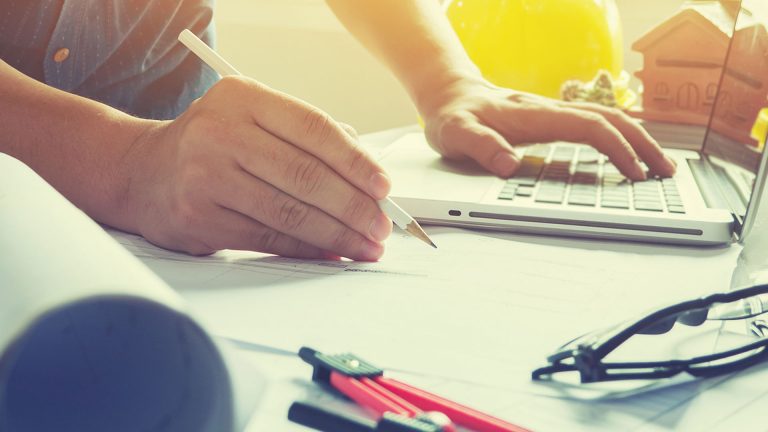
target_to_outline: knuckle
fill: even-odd
[[[613,107],[598,106],[597,111],[598,115],[604,119],[608,124],[612,126],[617,125],[623,123],[632,123],[631,118],[625,113],[621,110]]]
[[[581,119],[581,121],[575,123],[574,128],[574,133],[577,140],[603,145],[606,138],[611,131],[612,127],[610,123],[605,117],[599,114],[591,112],[581,112],[578,114]]]
[[[594,113],[590,113],[588,116],[589,123],[591,124],[591,127],[597,128],[601,130],[607,130],[612,128],[611,121],[610,123],[606,117],[602,115]]]
[[[219,104],[231,104],[232,99],[242,99],[244,95],[254,95],[261,96],[268,87],[252,79],[242,76],[228,75],[223,77],[206,92],[202,99],[206,100],[210,103]]]
[[[356,129],[352,126],[346,123],[340,123],[339,125],[342,127],[349,136],[355,139],[357,139],[359,135]]]
[[[312,157],[300,157],[293,162],[291,171],[294,184],[301,195],[311,195],[317,193],[322,183],[325,179],[325,172],[323,164],[318,160]]]
[[[449,136],[454,135],[464,129],[466,124],[466,120],[461,116],[454,114],[445,117],[442,122],[440,128],[440,136]]]
[[[603,116],[609,119],[617,120],[626,121],[630,119],[630,117],[622,111],[616,108],[610,107],[606,107]]]
[[[619,124],[623,124],[628,126],[633,129],[642,133],[645,131],[639,121],[631,116],[625,112],[621,110],[613,108],[616,113],[615,116],[615,121]]]
[[[350,172],[354,173],[369,169],[371,168],[368,156],[362,150],[357,147],[353,147],[350,155],[348,164]]]
[[[247,79],[243,77],[234,75],[225,75],[215,84],[214,88],[220,91],[223,91],[227,93],[233,92],[237,92],[242,91],[245,87],[251,87]]]
[[[303,121],[304,133],[306,137],[313,138],[319,144],[321,145],[329,139],[331,132],[331,120],[328,114],[316,108],[310,108],[306,113]]]
[[[309,214],[309,207],[306,205],[294,199],[285,198],[276,206],[276,223],[278,224],[282,231],[294,232],[302,228],[306,224]]]
[[[332,244],[333,250],[345,254],[349,255],[349,253],[358,250],[358,245],[359,241],[357,235],[352,231],[346,228],[341,228],[337,235],[333,238]]]
[[[365,216],[369,214],[370,203],[368,202],[371,200],[360,194],[356,193],[347,202],[343,215],[344,221],[355,221],[369,219]]]
[[[604,116],[600,114],[592,112],[583,112],[582,115],[585,121],[592,127],[608,127],[608,122]]]
[[[254,244],[256,249],[267,252],[275,250],[275,248],[281,235],[276,231],[269,229],[264,229],[254,234]]]

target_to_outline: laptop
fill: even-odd
[[[746,236],[753,223],[758,202],[766,182],[766,157],[757,141],[749,135],[760,108],[744,107],[745,91],[754,99],[756,93],[768,107],[768,79],[752,76],[748,65],[767,61],[761,38],[765,36],[765,28],[746,29],[757,20],[746,6],[751,0],[745,0],[737,10],[713,105],[699,150],[675,149],[677,143],[660,141],[666,153],[677,162],[678,170],[673,178],[653,178],[640,182],[632,182],[623,177],[607,158],[589,146],[563,142],[530,145],[522,149],[521,167],[514,177],[506,180],[491,175],[472,162],[457,162],[442,158],[429,147],[422,133],[408,134],[392,144],[382,153],[380,161],[392,178],[394,186],[390,196],[421,223],[516,232],[675,244],[706,245],[725,244]],[[690,126],[674,125],[683,130]]]

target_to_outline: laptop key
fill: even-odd
[[[547,203],[554,203],[559,204],[563,202],[565,193],[564,191],[556,192],[541,191],[536,195],[535,200],[536,202]]]
[[[599,167],[598,165],[594,165],[578,164],[574,169],[574,177],[583,178],[595,181],[598,179]]]
[[[552,156],[552,161],[567,161],[569,164],[572,159],[575,153],[575,148],[573,147],[557,146]]]
[[[516,176],[509,179],[508,183],[514,184],[522,186],[534,186],[537,182],[538,176]]]
[[[677,213],[684,214],[685,212],[685,210],[683,206],[679,205],[669,205],[668,207],[668,211],[671,213]]]
[[[549,154],[551,147],[550,145],[542,144],[537,144],[531,146],[526,149],[525,154],[527,156],[546,158]]]
[[[657,202],[645,201],[637,201],[633,204],[636,210],[651,211],[655,211],[659,212],[663,211],[663,207],[661,203]]]
[[[581,148],[578,155],[577,159],[579,163],[595,163],[599,162],[600,158],[600,153],[592,148]]]
[[[567,183],[563,181],[545,179],[539,182],[541,189],[546,190],[555,190],[566,189]]]
[[[629,205],[628,201],[621,200],[617,200],[603,199],[601,202],[601,206],[607,208],[625,209],[629,209]]]
[[[683,200],[679,199],[680,198],[674,199],[667,198],[667,205],[673,205],[682,206],[683,204]]]
[[[606,199],[621,200],[627,200],[629,196],[627,192],[626,191],[610,190],[603,189],[602,193],[602,197]]]
[[[575,194],[576,193],[595,196],[597,194],[597,190],[598,190],[596,186],[590,186],[572,185],[571,190],[571,192]]]
[[[519,196],[524,197],[528,197],[532,196],[534,188],[531,186],[521,185],[517,188],[516,193],[516,195]]]
[[[595,196],[583,195],[574,195],[570,195],[568,200],[568,204],[572,205],[591,206],[595,206],[597,202],[597,198]]]
[[[646,197],[654,199],[658,199],[662,196],[656,191],[634,190],[633,192],[633,196],[638,197]]]

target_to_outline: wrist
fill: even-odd
[[[479,72],[465,71],[453,71],[444,74],[421,87],[418,92],[414,93],[413,99],[420,114],[426,120],[441,112],[442,109],[458,97],[466,94],[469,89],[480,87],[487,88],[492,86]]]
[[[140,233],[143,213],[147,208],[148,197],[147,178],[153,175],[157,170],[153,168],[153,161],[159,160],[155,154],[160,148],[158,140],[163,122],[134,118],[130,118],[120,125],[125,132],[125,148],[123,154],[116,162],[114,173],[112,198],[109,204],[108,215],[104,221],[109,225],[129,232]]]

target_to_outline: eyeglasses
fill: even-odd
[[[533,381],[558,381],[566,375],[578,374],[580,383],[591,383],[609,381],[669,378],[684,372],[694,377],[709,377],[738,371],[768,359],[768,284],[724,293],[720,293],[662,308],[639,319],[583,335],[565,344],[556,352],[547,358],[549,365],[535,370],[532,374]],[[622,358],[630,358],[637,361],[627,361]]]

